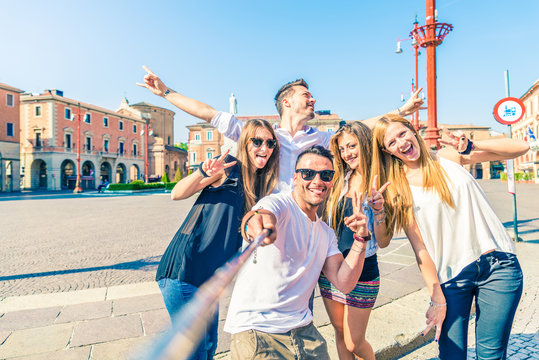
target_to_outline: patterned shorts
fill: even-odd
[[[344,294],[340,291],[321,273],[318,283],[320,288],[321,294],[324,298],[330,299],[349,306],[360,308],[371,309],[374,305],[379,291],[380,283],[380,278],[378,277],[371,281],[358,281],[354,289],[348,294]]]

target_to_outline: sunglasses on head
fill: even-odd
[[[254,147],[257,148],[261,147],[264,142],[264,139],[258,138],[250,138]],[[271,149],[275,148],[275,147],[277,143],[275,139],[267,139],[265,140],[267,148]]]
[[[333,179],[335,171],[331,170],[324,170],[318,171],[310,169],[296,169],[296,173],[300,172],[303,180],[309,181],[313,180],[316,176],[316,174],[320,174],[320,179],[325,182],[329,182]]]

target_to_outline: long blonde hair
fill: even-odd
[[[251,119],[244,124],[238,143],[238,160],[241,167],[241,175],[244,193],[244,210],[249,211],[255,204],[258,200],[265,196],[270,194],[278,183],[279,177],[279,146],[277,138],[273,129],[270,123],[263,119]],[[247,147],[251,138],[255,136],[257,130],[262,127],[269,131],[274,139],[277,141],[272,153],[264,168],[253,171],[248,154]]]
[[[385,199],[390,211],[386,213],[386,218],[390,223],[392,228],[395,223],[398,230],[403,230],[414,221],[413,208],[413,198],[403,165],[401,160],[387,152],[384,145],[384,139],[388,126],[393,123],[401,123],[410,130],[418,141],[420,154],[419,159],[422,173],[423,187],[426,191],[436,191],[443,202],[454,208],[454,204],[447,183],[448,177],[445,171],[432,156],[422,138],[417,132],[409,121],[398,115],[387,114],[381,117],[376,123],[373,130],[373,139],[372,143],[373,153],[372,171],[373,175],[378,174],[380,183],[391,182],[385,193]]]
[[[352,170],[346,162],[342,159],[339,148],[339,140],[345,132],[357,138],[359,150],[358,156],[359,165],[356,171],[360,173],[362,180],[361,188],[357,190],[367,196],[370,189],[369,185],[371,181],[371,155],[372,151],[371,144],[371,130],[364,124],[356,121],[342,126],[331,139],[329,144],[329,148],[334,157],[334,167],[335,173],[333,185],[325,208],[324,218],[336,232],[342,218],[344,209],[340,200],[345,184],[345,176]]]

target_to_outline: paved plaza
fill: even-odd
[[[195,200],[171,201],[169,194],[159,193],[118,196],[89,193],[78,195],[66,193],[44,193],[0,196],[0,204],[3,251],[0,255],[0,359],[109,359],[124,358],[136,345],[151,339],[168,324],[168,318],[153,278],[161,255]],[[427,341],[418,335],[424,326],[424,312],[427,306],[428,297],[408,242],[405,238],[396,237],[389,247],[378,252],[382,276],[380,296],[370,322],[367,336],[376,350],[378,359],[392,359],[402,355],[404,359],[431,359],[437,356],[436,343],[421,346]],[[533,353],[539,351],[537,301],[539,285],[539,266],[535,260],[539,254],[539,185],[517,184],[520,236],[526,241],[517,246],[525,274],[525,289],[513,330],[510,359],[533,358]],[[506,185],[498,181],[481,181],[482,185],[500,218],[512,230],[512,200],[506,191]],[[319,297],[315,301],[315,323],[328,341],[332,356],[336,359],[333,331]],[[220,330],[219,358],[227,358],[229,336]],[[221,304],[221,329],[228,303],[226,299]],[[470,343],[472,355],[474,343],[472,336]]]

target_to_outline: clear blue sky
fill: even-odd
[[[309,82],[318,110],[329,109],[347,120],[363,119],[394,109],[400,104],[401,93],[408,95],[413,74],[413,57],[409,41],[403,43],[404,53],[395,55],[396,39],[408,37],[416,12],[421,26],[425,23],[425,0],[352,1],[257,1],[249,0],[227,1],[214,0],[194,1],[76,1],[0,0],[0,31],[2,35],[0,81],[30,92],[38,92],[52,88],[63,89],[65,96],[115,110],[125,95],[131,103],[143,101],[174,109],[169,103],[134,85],[145,75],[140,65],[146,65],[161,77],[170,87],[222,110],[227,110],[230,92],[237,94],[239,115],[263,115],[276,113],[272,100],[276,91],[284,83],[302,76]],[[438,121],[442,123],[477,124],[505,132],[506,127],[495,123],[491,109],[505,94],[503,71],[509,69],[512,96],[520,97],[539,77],[539,56],[537,20],[539,0],[488,1],[449,0],[436,2],[440,21],[454,24],[454,30],[437,49],[438,83]],[[177,110],[174,141],[185,141],[187,137],[185,126],[196,121]],[[425,52],[420,59],[420,85],[426,87]]]

